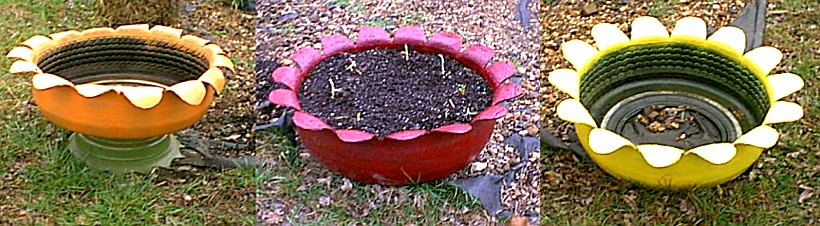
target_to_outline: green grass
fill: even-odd
[[[82,163],[75,160],[67,150],[67,138],[70,132],[51,124],[41,116],[36,106],[31,103],[29,77],[8,74],[7,70],[12,63],[4,57],[0,60],[0,146],[0,224],[5,225],[155,225],[159,224],[182,225],[218,224],[239,225],[251,225],[255,223],[253,212],[253,189],[256,184],[253,170],[210,170],[181,182],[170,182],[160,179],[158,174],[112,174],[89,169]],[[0,31],[7,35],[0,36],[0,49],[3,55],[16,45],[34,35],[44,35],[68,29],[82,29],[105,25],[104,21],[93,14],[94,0],[75,1],[73,9],[68,9],[66,3],[60,0],[24,1],[0,0],[0,6],[5,9],[0,14]]]
[[[305,152],[285,139],[280,131],[261,131],[256,135],[269,142],[260,142],[260,151],[272,154],[274,164],[261,169],[257,179],[260,184],[257,198],[265,202],[276,203],[288,206],[283,221],[299,225],[303,224],[314,225],[403,225],[407,224],[426,225],[440,224],[443,218],[479,217],[484,214],[479,202],[455,186],[447,184],[442,181],[404,186],[384,186],[351,182],[337,174],[330,172],[312,160],[301,158],[298,153]],[[328,197],[334,202],[323,206],[319,200],[323,197]],[[347,191],[340,188],[346,182],[352,185]]]
[[[801,91],[787,99],[798,102],[804,107],[806,116],[800,121],[774,125],[781,132],[780,143],[763,154],[753,168],[752,175],[745,175],[717,187],[693,189],[680,191],[662,191],[645,188],[613,178],[588,161],[574,161],[572,153],[542,148],[542,158],[548,158],[541,167],[542,172],[546,172],[541,182],[542,190],[542,225],[621,225],[625,224],[644,225],[808,225],[820,223],[820,210],[820,180],[816,179],[820,171],[820,120],[820,89],[815,82],[820,74],[820,56],[815,52],[820,43],[820,30],[809,26],[817,24],[820,13],[816,9],[819,3],[809,0],[769,1],[777,7],[773,10],[785,10],[789,13],[779,16],[770,16],[765,36],[765,45],[774,45],[787,54],[781,63],[784,69],[773,73],[791,72],[802,76],[807,85]],[[669,9],[655,3],[649,13],[657,12],[665,16]],[[560,174],[561,184],[549,184],[549,175]],[[815,194],[800,201],[801,194]]]

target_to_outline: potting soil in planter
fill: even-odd
[[[298,97],[303,110],[322,119],[336,129],[357,129],[372,133],[382,137],[401,130],[420,129],[430,130],[445,125],[455,123],[468,123],[481,111],[490,105],[493,93],[489,85],[479,73],[463,65],[458,61],[443,54],[418,52],[411,49],[373,49],[355,53],[341,53],[323,60],[315,66],[302,84],[298,93]]]

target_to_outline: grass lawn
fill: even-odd
[[[764,45],[772,45],[784,52],[784,59],[774,73],[790,72],[802,76],[807,83],[803,90],[788,98],[802,105],[805,110],[805,117],[797,122],[780,124],[775,126],[781,133],[780,141],[776,146],[764,153],[753,167],[752,173],[716,187],[676,191],[661,191],[644,188],[615,179],[601,170],[593,163],[585,161],[572,161],[572,153],[542,148],[542,173],[542,224],[549,225],[753,225],[813,225],[820,224],[820,169],[820,94],[820,85],[816,82],[820,74],[820,14],[818,2],[813,0],[780,1],[768,1],[774,8],[769,9]],[[556,181],[554,177],[560,177],[561,181],[572,184],[570,189],[544,181]],[[653,1],[657,4],[672,4],[668,8],[674,9],[678,1]],[[650,12],[663,14],[666,10],[655,10]]]
[[[0,225],[60,224],[143,225],[163,224],[178,225],[224,224],[231,225],[254,225],[252,194],[256,184],[253,170],[208,170],[202,175],[172,182],[161,179],[155,174],[113,174],[92,170],[74,159],[67,149],[67,139],[71,132],[49,123],[40,113],[30,97],[30,84],[28,76],[10,75],[7,70],[12,63],[4,57],[0,59],[0,144]],[[44,35],[68,29],[82,29],[105,25],[104,21],[93,14],[94,0],[73,1],[73,6],[62,0],[27,1],[17,0],[0,0],[0,32],[0,49],[4,56],[15,45],[37,34]]]

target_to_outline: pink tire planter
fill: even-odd
[[[344,36],[334,35],[321,39],[322,51],[307,47],[297,51],[291,56],[297,67],[279,67],[272,74],[274,81],[284,84],[287,88],[273,90],[268,97],[272,103],[295,109],[293,120],[301,142],[315,160],[331,170],[356,181],[389,185],[400,185],[433,181],[446,177],[464,167],[478,155],[488,142],[496,120],[507,114],[507,108],[499,103],[514,98],[522,92],[520,86],[505,81],[517,71],[509,62],[489,62],[495,53],[491,48],[480,45],[469,46],[462,51],[462,40],[460,36],[442,32],[433,34],[429,39],[421,28],[411,26],[397,29],[392,36],[382,28],[374,27],[361,28],[356,42]],[[468,123],[457,123],[445,125],[431,130],[404,130],[381,137],[361,130],[347,129],[337,130],[319,118],[301,110],[297,94],[302,83],[314,66],[325,59],[343,52],[354,53],[372,49],[402,49],[406,46],[420,52],[447,55],[480,74],[493,90],[493,98],[489,107],[483,109]]]

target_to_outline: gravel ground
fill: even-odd
[[[508,60],[518,66],[518,76],[523,88],[523,95],[509,104],[510,113],[498,121],[489,144],[473,163],[445,180],[451,181],[457,179],[485,175],[506,173],[517,163],[524,161],[534,163],[538,161],[540,153],[535,151],[523,158],[519,157],[514,147],[503,142],[513,134],[535,137],[538,133],[540,117],[536,112],[539,108],[538,95],[539,86],[538,59],[538,16],[532,17],[529,27],[523,27],[520,21],[516,20],[518,1],[512,0],[487,2],[480,4],[463,0],[453,1],[394,1],[287,1],[273,3],[259,1],[257,5],[257,61],[269,60],[282,65],[291,65],[290,55],[298,48],[317,45],[321,37],[333,34],[353,36],[360,26],[380,26],[389,31],[410,24],[421,26],[429,34],[440,31],[451,32],[462,36],[465,44],[483,44],[497,51],[495,60]],[[538,182],[540,173],[537,164],[528,164],[514,175],[512,181],[501,188],[502,209],[516,216],[526,216],[533,222],[539,222]],[[263,191],[257,196],[258,214],[262,221],[286,215],[308,214],[301,210],[278,211],[267,207],[278,206],[280,210],[297,202],[304,202],[310,200],[276,200],[275,184],[261,183],[259,189]],[[259,155],[273,168],[286,166],[277,163],[279,151],[264,147]],[[320,183],[321,176],[311,176],[326,171],[317,164],[311,164],[303,170],[305,175],[316,180],[305,183]],[[496,220],[489,217],[473,217],[465,216],[459,222],[469,224],[484,224]],[[371,189],[383,189],[394,190],[398,193],[406,193],[406,187],[387,187],[356,184]],[[536,12],[540,3],[536,1],[528,5],[529,10]],[[267,118],[276,119],[268,115],[262,115]],[[307,154],[301,149],[302,157]]]

